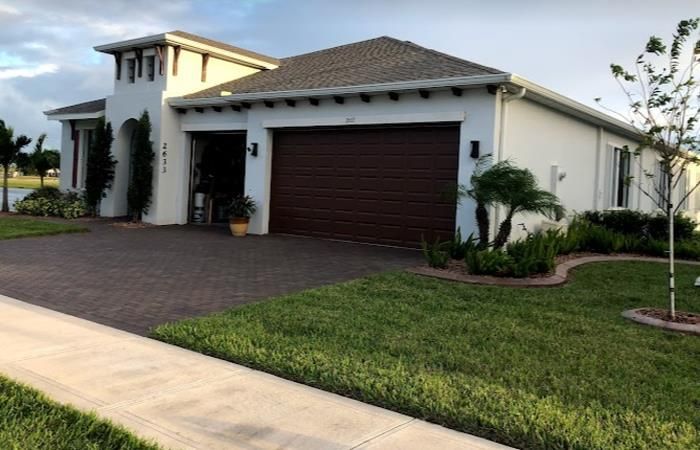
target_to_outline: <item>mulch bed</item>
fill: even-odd
[[[687,312],[676,312],[675,319],[672,318],[669,311],[667,310],[655,308],[642,308],[635,311],[644,316],[675,323],[696,325],[700,325],[700,315]]]
[[[115,222],[111,224],[111,225],[115,227],[133,229],[138,229],[155,227],[158,226],[153,224],[142,222]]]

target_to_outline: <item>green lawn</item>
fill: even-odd
[[[8,178],[8,187],[13,188],[36,189],[40,187],[40,180],[38,176],[19,176],[21,177]],[[54,187],[58,188],[59,184],[58,178],[52,178],[44,177],[44,186]]]
[[[73,408],[53,402],[37,391],[0,376],[0,448],[20,450],[49,450],[70,449],[91,450],[114,449],[127,450],[131,449],[156,450],[160,447],[137,438],[121,427],[98,418],[93,414],[85,414]]]
[[[88,231],[85,227],[75,225],[28,218],[24,217],[0,216],[0,240],[17,238],[59,234],[81,232]]]
[[[575,271],[573,283],[557,288],[521,289],[466,285],[401,273],[391,273],[300,293],[206,317],[158,326],[153,333],[156,338],[242,364],[514,446],[533,449],[700,449],[700,337],[674,334],[628,322],[619,315],[624,309],[665,304],[665,267],[656,263],[617,262],[586,265]],[[700,292],[691,286],[700,267],[678,266],[678,309],[700,311]]]

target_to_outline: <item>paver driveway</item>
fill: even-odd
[[[0,241],[0,293],[22,300],[100,323],[144,335],[152,325],[204,314],[273,296],[351,279],[382,271],[403,268],[420,263],[420,254],[415,251],[277,235],[251,236],[241,239],[232,238],[225,227],[174,226],[128,229],[99,221],[88,223],[91,233]]]

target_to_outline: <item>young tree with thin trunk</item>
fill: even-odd
[[[4,121],[0,120],[0,164],[3,169],[3,184],[2,205],[1,212],[9,212],[8,185],[9,172],[11,164],[15,163],[22,149],[31,143],[31,139],[24,135],[14,136],[14,131],[12,127],[7,127]]]
[[[139,222],[142,220],[143,214],[147,214],[151,201],[153,177],[153,164],[155,155],[150,137],[152,127],[150,121],[148,111],[144,111],[141,116],[136,126],[134,138],[134,146],[131,157],[131,165],[132,173],[127,195],[128,200],[129,210],[133,220]]]
[[[634,184],[661,210],[668,220],[669,247],[668,256],[669,273],[668,277],[669,309],[671,317],[675,319],[675,281],[674,220],[685,201],[700,185],[700,181],[681,193],[678,188],[689,166],[699,164],[700,140],[698,125],[700,118],[700,86],[694,75],[700,63],[700,35],[698,31],[700,19],[696,18],[679,22],[669,47],[657,36],[650,36],[643,52],[638,56],[632,69],[628,70],[617,64],[611,64],[611,71],[629,101],[629,111],[626,115],[613,111],[637,129],[640,135],[640,143],[633,149],[628,149],[638,162],[643,150],[650,150],[657,156],[658,170],[644,169],[644,179],[629,178],[629,182]]]
[[[110,188],[113,182],[116,162],[111,151],[111,147],[113,142],[113,130],[110,122],[105,122],[104,118],[99,118],[95,129],[91,145],[88,151],[87,162],[87,170],[85,184],[85,199],[89,212],[94,216],[98,216],[100,201],[106,196],[105,191]]]

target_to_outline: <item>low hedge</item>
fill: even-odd
[[[64,192],[52,187],[45,187],[36,190],[28,195],[23,199],[15,202],[14,207],[17,212],[24,214],[35,216],[51,216],[72,219],[86,215],[86,206],[84,200],[76,192]]]
[[[479,250],[472,236],[462,243],[459,234],[450,242],[435,242],[432,246],[424,243],[424,253],[430,266],[444,268],[450,256],[454,259],[464,259],[468,272],[475,275],[487,275],[507,277],[526,277],[538,274],[550,273],[555,269],[557,256],[578,252],[587,252],[607,254],[616,253],[630,253],[661,257],[666,257],[668,250],[668,233],[664,234],[661,222],[665,217],[632,211],[609,211],[605,212],[586,212],[575,217],[565,233],[553,230],[530,234],[527,238],[510,243],[506,246],[505,251],[485,249]],[[676,228],[678,232],[675,242],[675,254],[679,259],[700,260],[700,237],[694,232],[695,222],[687,218],[679,216]]]
[[[593,224],[621,234],[639,236],[659,240],[668,240],[668,222],[666,216],[660,213],[648,213],[631,210],[609,210],[607,211],[586,211],[580,214],[580,217]],[[681,214],[677,214],[674,219],[674,235],[677,240],[691,239],[698,224],[693,220]]]

